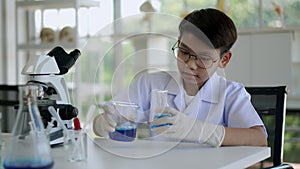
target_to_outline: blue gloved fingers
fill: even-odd
[[[115,112],[113,108],[109,105],[103,105],[103,110],[106,112],[104,113],[112,114],[116,114],[113,112]]]
[[[168,113],[157,113],[156,115],[155,113],[154,120],[155,120],[159,118],[170,117],[172,117],[172,115]]]
[[[171,125],[169,126],[164,126],[151,128],[151,131],[157,134],[157,135],[161,134],[169,129]]]
[[[151,124],[152,125],[156,125],[156,126],[164,124],[173,124],[175,122],[174,117],[161,117],[163,118],[158,118],[152,121]]]
[[[156,113],[163,113],[172,114],[170,115],[174,116],[180,113],[179,111],[174,108],[170,107],[159,107],[154,110]]]
[[[106,120],[104,116],[105,114],[106,113],[101,113],[103,114],[99,114],[96,118],[95,116],[93,127],[93,131],[94,129],[95,134],[100,136],[105,137],[107,138],[108,136],[108,132],[114,132],[115,130],[115,128],[109,124],[107,120]]]
[[[111,109],[108,105],[104,105],[103,108],[105,112],[100,115],[102,115],[104,119],[107,123],[108,124],[107,129],[111,129],[112,128],[114,129],[117,124],[116,121],[118,119],[114,119],[117,118],[113,116],[116,116],[112,108]]]
[[[99,115],[103,117],[99,117],[102,118],[101,123],[103,124],[101,124],[103,128],[103,130],[110,132],[114,132],[115,130],[116,125],[117,125],[115,121],[111,118],[110,118],[108,114],[104,113]]]
[[[163,113],[161,114],[157,114],[159,115],[155,117],[154,121],[151,122],[151,129],[152,129],[165,126],[169,126],[173,125],[172,121],[173,117],[172,118],[171,114],[167,114]]]
[[[155,125],[151,125],[151,129],[152,129],[165,126],[172,126],[174,124],[167,123],[165,124]]]
[[[155,121],[152,121],[151,126],[152,130],[154,128],[165,126],[170,126],[174,124],[175,124],[176,121],[180,112],[175,109],[171,107],[160,107],[155,109],[156,114],[154,120]]]
[[[164,126],[150,129],[153,130],[151,131],[158,135],[162,137],[167,138],[178,139],[177,134],[178,136],[178,132],[181,133],[181,131],[178,131],[178,130],[177,126],[171,125],[167,126]]]

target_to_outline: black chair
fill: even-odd
[[[0,112],[2,112],[2,132],[11,132],[15,119],[17,114],[17,110],[15,109],[15,105],[17,105],[19,101],[18,98],[19,97],[18,94],[19,93],[18,89],[18,85],[0,85]]]
[[[271,157],[261,162],[261,168],[284,169],[294,169],[291,165],[282,163],[283,157],[284,135],[285,127],[286,105],[286,99],[287,95],[286,86],[269,86],[267,87],[246,87],[247,92],[251,95],[251,101],[254,107],[262,119],[264,123],[268,133],[268,144],[271,148]]]

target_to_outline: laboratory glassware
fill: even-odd
[[[17,117],[13,128],[8,147],[5,154],[4,167],[6,169],[48,169],[52,168],[54,164],[53,159],[50,152],[50,147],[49,140],[46,135],[44,126],[42,122],[36,99],[37,98],[38,86],[36,85],[20,85],[19,88],[19,101]]]
[[[114,101],[112,104],[114,111],[114,117],[112,117],[116,122],[117,124],[114,132],[109,132],[109,137],[114,140],[121,141],[129,142],[134,140],[136,136],[136,132],[137,124],[136,124],[138,113],[139,106],[138,105],[133,103],[125,102]]]

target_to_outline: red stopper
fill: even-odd
[[[75,117],[73,121],[74,125],[74,130],[80,130],[81,128],[79,118]]]

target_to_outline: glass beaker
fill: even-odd
[[[121,141],[132,141],[135,139],[136,135],[136,131],[137,125],[136,125],[138,109],[140,107],[136,104],[127,102],[112,102],[113,108],[115,112],[115,116],[113,117],[117,124],[114,132],[109,132],[109,137],[114,140]]]
[[[12,132],[7,150],[5,156],[4,165],[3,165],[5,169],[44,169],[48,169],[52,168],[54,163],[50,151],[50,146],[49,141],[45,133],[44,126],[41,119],[36,100],[38,86],[34,85],[24,85],[19,87],[19,99],[18,112],[17,116]]]
[[[155,119],[161,117],[161,114],[164,112],[159,113],[154,111],[158,108],[161,108],[168,107],[168,92],[167,90],[163,90],[155,89],[151,91],[150,109],[149,116],[149,122],[151,122]]]
[[[84,130],[79,130],[67,129],[69,130],[65,131],[64,142],[64,149],[67,155],[66,157],[69,162],[83,161],[87,160],[87,135]]]

